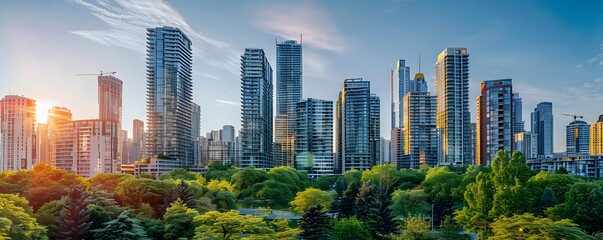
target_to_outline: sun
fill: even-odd
[[[53,104],[46,102],[40,101],[42,102],[37,102],[36,107],[36,122],[39,123],[45,124],[47,123],[48,115],[48,110],[52,109]]]

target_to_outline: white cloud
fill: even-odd
[[[223,100],[219,99],[215,99],[214,101],[219,103],[224,104],[235,106],[239,106],[239,103],[231,101]]]
[[[341,53],[346,50],[346,45],[343,37],[339,32],[338,28],[332,21],[327,14],[314,7],[307,5],[295,7],[291,6],[277,7],[260,10],[257,19],[253,24],[258,28],[263,31],[274,34],[286,39],[299,39],[301,34],[303,34],[303,41],[304,45],[320,49]]]
[[[173,7],[168,3],[161,0],[98,0],[94,1],[78,0],[69,0],[75,4],[82,7],[87,10],[93,15],[108,25],[108,29],[98,30],[85,30],[71,31],[73,33],[106,46],[115,46],[130,49],[144,54],[146,50],[146,28],[161,26],[172,26],[177,27],[184,31],[193,43],[193,52],[195,57],[199,58],[201,62],[209,65],[213,67],[224,69],[236,75],[238,74],[237,65],[239,58],[239,53],[232,48],[228,43],[209,37],[202,33],[193,29],[185,18]]]

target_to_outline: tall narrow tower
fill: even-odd
[[[439,54],[436,64],[436,94],[437,98],[436,115],[436,127],[440,129],[441,139],[441,155],[440,164],[445,165],[468,165],[473,161],[471,151],[472,147],[471,138],[471,119],[469,109],[469,55],[466,48],[447,48]]]
[[[512,89],[512,79],[501,79],[499,80],[490,80],[482,82],[481,87],[481,94],[477,100],[477,129],[476,164],[481,165],[490,165],[491,161],[499,150],[505,150],[509,152],[514,151],[513,110],[513,100],[514,95]]]
[[[554,131],[553,127],[554,125],[553,110],[553,106],[551,102],[540,102],[531,114],[531,128],[533,135],[536,139],[536,156],[549,155],[553,154],[553,145],[554,147],[553,136]]]
[[[32,99],[21,96],[9,95],[0,100],[0,153],[0,171],[17,170],[26,169],[31,170],[35,157],[35,129],[36,107],[36,101]]]

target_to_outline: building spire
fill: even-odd
[[[421,73],[421,54],[419,51],[419,59],[418,72]]]

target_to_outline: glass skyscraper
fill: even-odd
[[[441,136],[441,153],[440,165],[467,165],[472,163],[473,159],[471,159],[472,154],[471,127],[471,118],[469,110],[469,55],[466,48],[445,48],[439,55],[436,64],[436,94],[437,98],[436,125],[440,132]]]
[[[275,156],[276,165],[294,166],[295,149],[295,119],[296,104],[302,99],[302,44],[292,40],[287,41],[276,44],[276,107],[275,130]]]
[[[549,155],[553,154],[553,149],[554,145],[553,138],[553,129],[554,125],[553,112],[553,107],[551,102],[540,102],[531,114],[531,128],[533,136],[536,138],[536,156]]]
[[[259,49],[247,48],[241,58],[241,108],[242,114],[241,127],[241,156],[239,164],[241,168],[250,166],[263,169],[268,169],[274,167],[273,154],[273,94],[272,69],[264,52],[263,49]]]
[[[404,155],[397,164],[397,168],[411,168],[418,169],[422,165],[436,166],[438,163],[438,133],[436,127],[436,96],[431,95],[425,91],[413,91],[406,94],[403,101],[404,109],[403,119],[404,125]]]
[[[333,102],[328,100],[314,99],[310,98],[301,102],[297,103],[296,112],[296,132],[295,149],[296,153],[295,162],[295,169],[307,171],[309,177],[314,178],[321,176],[333,175],[334,171],[333,150]]]
[[[405,60],[401,59],[396,61],[394,69],[391,70],[391,95],[390,93],[391,101],[391,129],[403,127],[402,121],[403,109],[402,102],[405,95],[408,91],[407,87],[410,81],[410,67],[405,65]]]
[[[378,121],[379,115],[379,97],[370,94],[370,82],[359,78],[355,79],[346,79],[343,86],[336,103],[336,148],[337,154],[336,163],[337,173],[342,173],[352,169],[363,170],[370,169],[372,165],[378,162],[380,136],[379,135],[379,125]]]
[[[577,120],[572,122],[566,126],[566,152],[569,154],[589,154],[590,150],[589,142],[590,140],[590,125],[586,122]]]
[[[482,82],[481,87],[481,94],[477,99],[477,118],[476,165],[490,165],[491,161],[499,150],[505,150],[509,152],[514,150],[513,117],[513,102],[512,79],[501,79],[499,80],[490,80]]]
[[[163,26],[165,27],[147,28],[147,128],[145,156],[171,160],[171,166],[178,166],[182,168],[192,166],[195,162],[191,143],[192,119],[192,55],[191,40],[178,28]]]
[[[513,93],[513,121],[512,119],[513,125],[513,133],[516,134],[521,132],[525,132],[525,123],[523,119],[522,109],[522,99],[519,94],[519,93],[514,92],[516,93]]]

